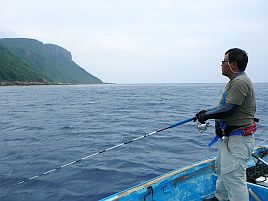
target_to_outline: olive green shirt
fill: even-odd
[[[247,76],[245,72],[242,72],[233,79],[226,85],[225,89],[225,93],[227,93],[226,100],[225,98],[226,103],[232,104],[234,105],[238,105],[234,112],[231,116],[222,119],[227,125],[234,126],[245,126],[252,125],[254,116],[256,111],[256,101],[253,86],[250,80]],[[224,94],[220,100],[219,107],[222,107],[222,104],[224,100]]]

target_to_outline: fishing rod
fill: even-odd
[[[196,121],[196,117],[192,118],[189,118],[178,122],[174,124],[164,128],[157,130],[141,136],[135,138],[130,140],[113,146],[109,148],[103,150],[86,156],[63,165],[57,167],[40,174],[29,178],[21,181],[17,183],[14,185],[12,186],[14,187],[21,184],[25,183],[40,177],[43,176],[47,175],[55,171],[82,161],[88,159],[92,157],[103,153],[114,149],[130,143],[134,142],[143,138],[148,137],[152,135],[166,130],[186,123],[192,121]],[[197,128],[201,131],[202,130],[206,130],[205,126],[201,124],[198,124]]]

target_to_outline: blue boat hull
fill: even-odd
[[[110,196],[101,200],[102,201],[176,201],[201,201],[205,198],[212,197],[215,193],[215,189],[217,177],[215,173],[215,158],[199,162],[189,166],[175,170],[148,181],[136,186],[130,188],[124,191]],[[254,184],[248,183],[248,186],[255,195],[262,200],[268,200],[268,188],[266,187]],[[249,167],[255,164],[252,159],[249,163]],[[250,194],[250,201],[256,200]],[[262,158],[266,161],[268,161],[268,157]],[[261,149],[262,148],[256,149],[256,153]]]

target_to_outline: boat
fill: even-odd
[[[176,169],[145,182],[105,198],[101,199],[101,201],[201,201],[213,197],[215,193],[217,176],[215,172],[215,158],[211,158],[203,161],[198,162],[186,167]],[[255,148],[251,158],[248,162],[247,175],[249,193],[250,197],[250,201],[268,201],[268,145],[263,146],[259,146]]]

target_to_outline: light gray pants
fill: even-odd
[[[247,186],[246,175],[247,161],[252,153],[255,141],[254,136],[230,136],[223,139],[219,139],[220,143],[219,146],[219,150],[218,157],[216,161],[216,171],[218,179],[216,185],[216,192],[215,196],[221,201],[228,201],[226,200],[235,201],[249,201],[249,196]]]

